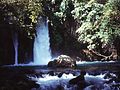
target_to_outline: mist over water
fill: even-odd
[[[45,65],[50,61],[51,57],[51,52],[50,47],[49,36],[48,23],[46,19],[41,17],[40,16],[36,31],[36,35],[34,43],[34,51],[33,49],[34,53],[34,60],[33,64],[40,65]]]

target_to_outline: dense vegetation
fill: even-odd
[[[88,59],[92,59],[90,60],[97,59],[109,60],[112,59],[118,59],[120,55],[120,47],[119,49],[120,41],[120,4],[119,6],[120,0],[1,0],[0,3],[0,23],[9,23],[9,25],[14,25],[24,31],[27,32],[27,36],[31,39],[33,39],[35,35],[35,27],[37,23],[39,16],[44,16],[48,17],[50,30],[51,38],[51,45],[52,47],[61,48],[61,44],[64,48],[64,51],[68,51],[65,53],[69,53],[71,48],[76,49],[78,54],[77,55],[79,56],[85,54],[85,58],[87,55]],[[70,44],[73,43],[72,45]]]
[[[79,43],[80,42],[84,44],[88,50],[82,50],[92,59],[96,59],[93,57],[97,56],[97,60],[98,58],[103,59],[116,59],[118,58],[119,50],[118,45],[119,45],[120,27],[120,10],[119,12],[120,4],[119,6],[120,0],[90,0],[86,1],[78,0],[63,0],[60,5],[59,7],[59,11],[54,13],[56,14],[54,15],[58,16],[61,23],[65,27],[67,31],[72,28],[71,26],[75,24],[71,24],[69,23],[73,22],[76,24],[76,28],[75,28],[71,31],[76,32]],[[74,17],[74,20],[71,19]],[[67,26],[66,24],[67,21]],[[72,34],[74,33],[69,33]]]
[[[37,19],[40,14],[42,13],[42,9],[41,4],[39,0],[1,0],[0,3],[1,1],[0,6],[0,13],[2,17],[0,17],[0,21],[1,23],[3,22],[7,23],[11,25],[14,25],[18,27],[27,32],[28,35],[31,39],[34,33],[34,31],[33,27],[35,27],[35,23],[37,23]]]

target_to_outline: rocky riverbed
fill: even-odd
[[[92,74],[94,73],[89,74],[91,73],[87,73],[83,76],[85,77],[81,76],[82,72],[81,74],[80,72],[78,76],[77,73],[65,73],[53,74],[53,71],[52,74],[48,73],[50,74],[43,74],[42,77],[36,77],[30,76],[31,80],[37,81],[35,82],[41,86],[36,90],[120,90],[119,84],[120,86],[120,81],[118,72],[113,72],[105,71],[101,73]]]
[[[119,70],[91,70],[91,71],[76,69],[41,69],[37,69],[18,67],[20,68],[14,67],[8,67],[4,68],[0,68],[0,90],[120,90],[120,74]]]

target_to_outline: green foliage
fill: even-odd
[[[60,34],[62,34],[68,31],[65,29],[70,29],[70,27],[69,23],[74,22],[76,23],[76,27],[78,27],[77,31],[76,29],[76,33],[78,36],[78,41],[86,44],[88,49],[97,49],[98,47],[102,47],[102,45],[108,44],[110,43],[111,44],[114,42],[115,38],[120,36],[120,0],[103,0],[101,4],[100,1],[102,0],[1,0],[0,5],[0,10],[5,18],[6,16],[7,18],[3,19],[10,24],[16,24],[22,28],[27,32],[30,37],[34,35],[34,28],[33,28],[37,22],[37,19],[40,14],[47,16],[49,20],[51,23],[51,25],[55,31],[56,36],[54,37],[59,38],[55,40],[59,42],[63,41],[62,40],[60,36]]]
[[[83,3],[78,3],[80,4],[76,6],[76,7],[72,12],[74,16],[75,20],[76,18],[80,24],[80,26],[77,30],[76,33],[78,33],[78,41],[85,43],[89,44],[88,45],[87,49],[94,49],[98,47],[101,43],[104,44],[112,43],[114,40],[116,36],[120,36],[120,22],[117,22],[112,19],[112,18],[116,19],[113,17],[117,16],[115,17],[120,20],[119,15],[116,14],[120,13],[118,10],[119,5],[118,4],[119,0],[113,0],[115,1],[109,0],[105,5],[101,4],[100,4],[96,2],[95,1],[91,3],[89,1],[87,4]],[[114,21],[114,25],[112,24]]]
[[[52,17],[51,21],[53,26],[55,30],[66,28],[68,29],[71,27],[66,27],[67,25],[68,23],[73,22],[72,19],[73,16],[74,18],[75,23],[77,20],[77,27],[79,27],[76,31],[76,32],[78,36],[78,41],[82,43],[84,43],[88,45],[87,48],[90,49],[96,49],[99,47],[103,47],[100,45],[104,45],[107,44],[112,43],[117,36],[120,36],[120,25],[119,18],[120,14],[119,10],[120,4],[119,6],[120,0],[111,0],[105,1],[107,0],[102,1],[102,3],[98,0],[59,0],[59,4],[56,4],[57,0],[51,1],[53,4],[53,1],[56,8],[57,6],[57,11],[55,8],[52,12],[54,13],[49,17]],[[66,23],[67,21],[67,24]]]
[[[98,27],[97,29],[97,24],[99,20],[100,20],[102,15],[103,5],[101,4],[95,3],[96,2],[89,4],[90,3],[86,4],[80,4],[80,6],[75,8],[79,9],[78,10],[78,12],[76,12],[76,9],[71,12],[73,13],[75,20],[77,17],[80,23],[80,27],[77,29],[76,33],[78,33],[78,41],[85,43],[89,44],[88,45],[89,50],[90,49],[94,49],[97,43],[96,43],[99,37],[97,33]]]
[[[63,23],[68,20],[68,19],[72,17],[71,11],[74,9],[73,1],[71,0],[62,0],[62,1],[58,7],[59,7],[59,11],[55,12],[54,13],[55,16],[59,17],[59,19],[61,23],[61,24],[65,24]]]
[[[35,28],[34,27],[37,22],[38,17],[42,12],[42,8],[41,4],[42,5],[40,1],[38,0],[1,0],[0,5],[1,9],[2,7],[1,11],[4,13],[2,13],[4,17],[4,19],[5,21],[3,22],[8,22],[9,24],[13,24],[19,27],[19,28],[23,28],[21,29],[26,31],[24,32],[27,32],[29,38],[32,38],[34,35]]]

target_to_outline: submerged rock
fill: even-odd
[[[76,62],[69,56],[65,55],[61,55],[59,56],[52,61],[51,60],[48,64],[48,67],[59,67],[68,68],[75,67],[76,66]]]

